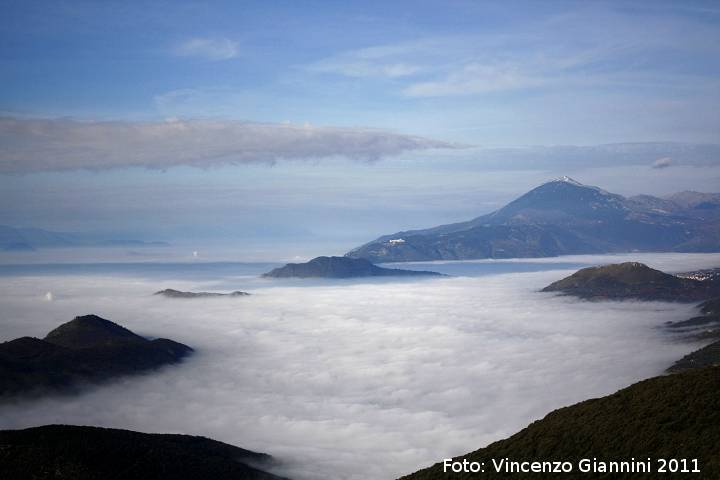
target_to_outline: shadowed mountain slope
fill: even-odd
[[[711,366],[720,366],[720,341],[716,341],[685,356],[668,369],[668,372],[673,373]]]
[[[99,382],[116,376],[139,373],[168,364],[177,363],[192,352],[191,347],[166,339],[148,340],[114,323],[94,315],[77,317],[53,330],[43,339],[24,337],[0,344],[0,398],[23,393],[40,393],[47,389],[56,390],[76,387],[86,382]]]
[[[51,425],[20,430],[10,430],[0,431],[0,478],[19,480],[67,479],[80,480],[134,479],[155,480],[190,480],[203,479],[226,480],[280,480],[282,478],[261,470],[272,465],[273,461],[269,455],[254,452],[203,437],[169,434],[149,434],[123,430],[82,426]]]

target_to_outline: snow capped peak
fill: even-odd
[[[579,182],[568,176],[562,176],[547,182],[542,185],[549,185],[559,183],[565,183],[577,187],[581,187],[585,189],[593,190],[597,192],[602,195],[609,197],[617,197],[617,195],[610,194],[610,193],[598,187],[594,186],[586,185]]]
[[[550,181],[553,182],[563,182],[571,184],[577,186],[586,186],[581,183],[575,180],[568,176],[562,176]]]

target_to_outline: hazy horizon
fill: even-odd
[[[370,199],[363,194],[353,201],[369,200],[364,208],[376,208],[385,214],[380,217],[368,217],[366,213],[360,218],[328,217],[316,218],[323,212],[310,212],[309,221],[295,219],[287,225],[278,225],[262,220],[251,226],[211,226],[204,230],[196,226],[191,230],[168,232],[167,226],[159,225],[148,231],[95,230],[85,224],[84,228],[67,232],[95,235],[104,238],[167,242],[165,246],[146,245],[105,247],[40,248],[29,252],[0,251],[0,262],[21,263],[84,261],[201,261],[249,261],[272,262],[307,260],[319,255],[341,255],[382,235],[404,230],[430,227],[467,220],[492,212],[527,192],[507,193],[477,190],[474,195],[488,198],[484,205],[478,207],[461,199],[453,199],[453,195],[442,196],[436,192],[431,194],[432,199],[418,204],[434,206],[417,214],[404,210],[404,204],[398,212],[393,212],[393,201],[382,197]],[[658,196],[685,191],[674,178],[668,178],[668,186]],[[413,195],[412,190],[404,190],[395,194],[405,202]],[[12,227],[49,229],[43,225],[7,224]],[[714,177],[706,177],[704,182],[693,182],[713,187]],[[530,190],[536,186],[559,177],[543,179],[526,188]],[[642,192],[625,192],[626,196],[648,194],[647,190]],[[497,197],[500,201],[489,199],[493,194]],[[467,195],[473,195],[468,186]],[[367,223],[367,229],[358,227]],[[539,173],[528,178],[540,177]]]

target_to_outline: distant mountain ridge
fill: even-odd
[[[345,257],[331,257],[321,256],[304,263],[290,263],[262,275],[266,278],[343,278],[391,276],[443,276],[435,272],[381,268],[364,259],[356,259]]]
[[[35,228],[18,228],[0,224],[0,250],[13,251],[30,251],[42,248],[75,247],[83,247],[94,246],[98,247],[115,246],[167,246],[166,242],[149,242],[132,239],[119,238],[108,236],[82,233],[58,232]]]
[[[568,177],[562,177],[539,186],[494,212],[468,221],[420,230],[405,231],[383,236],[345,254],[352,258],[364,258],[376,263],[389,262],[527,257],[544,257],[562,255],[638,251],[664,251],[705,252],[720,251],[720,194],[704,194],[696,192],[683,192],[664,198],[642,195],[627,198],[593,186],[584,185]]]
[[[241,291],[234,291],[229,293],[207,292],[193,292],[181,291],[173,289],[165,289],[160,291],[155,292],[154,295],[158,295],[170,298],[202,298],[225,297],[239,297],[250,296],[251,294]]]

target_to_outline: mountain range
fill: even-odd
[[[147,242],[139,240],[122,238],[95,234],[63,232],[58,232],[36,228],[19,228],[0,224],[0,250],[13,251],[30,251],[45,248],[74,247],[148,246],[167,246],[166,242]]]
[[[605,191],[597,187],[584,185],[568,177],[562,177],[539,186],[494,212],[465,222],[443,225],[428,229],[404,231],[384,236],[352,250],[345,255],[352,258],[364,258],[375,263],[388,262],[479,259],[486,258],[547,257],[562,255],[641,251],[711,252],[720,251],[720,195],[694,192],[682,192],[662,198],[646,195],[627,197]]]

